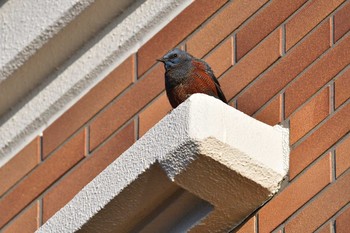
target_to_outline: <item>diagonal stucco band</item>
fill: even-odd
[[[160,219],[180,219],[183,214],[176,206],[186,206],[192,214],[185,219],[193,219],[192,223],[177,221],[176,228],[192,232],[201,232],[210,230],[221,231],[230,229],[236,226],[250,214],[266,202],[280,189],[281,183],[287,174],[289,157],[288,130],[278,126],[272,127],[256,120],[210,96],[195,94],[164,118],[85,187],[64,207],[43,225],[37,232],[73,232],[79,229],[83,232],[123,232],[137,229],[138,232],[151,232],[159,228]],[[162,229],[171,233],[174,229],[173,221],[161,221]],[[163,203],[168,203],[166,209]],[[157,205],[163,207],[157,209]]]
[[[77,51],[67,61],[68,65],[64,66],[47,78],[51,81],[42,89],[34,93],[32,98],[22,100],[24,105],[17,109],[13,106],[16,110],[10,118],[0,124],[0,167],[8,161],[17,153],[67,110],[116,67],[136,51],[171,20],[192,2],[191,0],[166,0],[162,1],[152,0],[146,1],[135,1],[139,6],[131,12],[126,11],[127,15],[119,22],[107,28],[105,34],[97,40],[90,41],[88,47]],[[45,31],[30,31],[26,41],[21,41],[20,45],[4,45],[23,49],[24,56],[19,59],[15,59],[19,64],[10,64],[11,59],[23,53],[9,48],[8,54],[1,53],[0,80],[5,79],[16,69],[22,66],[30,56],[40,50],[45,43],[53,37],[56,32],[60,30],[86,8],[95,1],[66,1],[59,7],[54,7],[56,1],[45,1],[43,10],[54,11],[51,15],[52,19],[42,22],[43,18],[38,16],[38,22],[26,22],[37,26]],[[29,17],[32,12],[40,11],[34,7],[26,8],[26,2],[14,0],[6,3],[0,11],[0,17],[16,16],[16,3],[26,10],[24,17]],[[0,30],[6,38],[17,35],[6,34],[7,26],[3,25]],[[32,37],[42,39],[42,41],[31,44]],[[10,28],[16,28],[15,24]],[[21,32],[20,28],[15,31]],[[29,43],[31,47],[27,48]]]

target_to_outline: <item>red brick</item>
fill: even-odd
[[[2,195],[18,181],[34,168],[40,161],[40,138],[38,137],[31,142],[23,149],[8,162],[0,168],[0,178],[1,182],[0,189],[0,196]]]
[[[291,179],[299,173],[306,167],[334,144],[350,130],[350,104],[347,105],[336,111],[334,115],[330,118],[315,131],[299,145],[291,150],[290,159],[290,177]]]
[[[334,183],[328,187],[310,203],[294,218],[286,224],[285,231],[286,233],[293,232],[312,232],[320,226],[350,201],[350,173],[347,173],[342,176]]]
[[[308,36],[303,42],[289,52],[266,73],[261,77],[247,90],[238,98],[237,103],[240,110],[250,115],[257,111],[258,109],[276,94],[317,58],[329,47],[330,43],[329,33],[330,33],[329,23],[325,22]]]
[[[172,108],[169,102],[165,93],[164,93],[156,100],[142,112],[139,115],[139,134],[140,138],[142,136],[151,128],[165,116]]]
[[[254,216],[252,217],[248,220],[248,221],[244,223],[244,225],[240,227],[236,233],[252,233],[256,232],[256,226],[255,228],[256,221],[256,217]]]
[[[350,30],[350,3],[348,3],[338,11],[334,16],[334,30],[335,41],[337,41]]]
[[[101,147],[99,148],[83,162],[76,166],[73,171],[66,176],[56,185],[46,193],[43,199],[43,222],[45,222],[57,212],[61,208],[66,204],[86,185],[92,180],[110,164],[116,159],[127,149],[133,144],[135,138],[134,135],[134,122],[131,122],[117,134]]]
[[[248,0],[240,0],[232,2],[224,8],[212,19],[189,39],[187,46],[188,51],[196,57],[200,57],[204,56],[207,52],[213,48],[221,41],[232,32],[240,26],[243,22],[263,5],[267,1],[265,0],[252,1]]]
[[[208,55],[204,60],[208,63],[214,72],[215,76],[218,77],[223,73],[230,67],[233,65],[233,39],[234,38],[230,37],[229,38],[225,40],[225,42],[215,48],[213,52]]]
[[[293,83],[288,87],[285,93],[285,113],[287,117],[297,108],[330,80],[346,66],[349,64],[350,58],[350,36],[348,36],[342,40],[333,48],[326,53],[326,54],[304,73]]]
[[[262,208],[259,212],[259,233],[270,232],[278,226],[315,195],[327,185],[331,182],[331,158],[330,154],[328,154],[314,165],[302,175],[299,178],[295,180],[280,193],[276,196]]]
[[[220,81],[223,91],[227,98],[230,99],[237,94],[252,81],[262,72],[280,57],[280,35],[281,31],[282,30],[278,29],[269,36],[266,40],[262,41],[259,45],[236,64],[227,72],[223,75]]]
[[[288,50],[293,46],[300,40],[313,28],[328,15],[345,0],[315,0],[310,2],[299,12],[291,18],[291,20],[286,23],[286,50]]]
[[[305,0],[296,0],[292,1],[284,0],[276,0],[270,2],[267,6],[253,17],[237,34],[237,61],[241,58],[249,51],[255,46],[265,37],[272,31],[277,27],[288,17],[301,6],[307,1]]]
[[[73,166],[84,157],[84,142],[85,136],[84,131],[82,131],[69,141],[61,148],[39,165],[28,175],[12,190],[0,199],[0,207],[1,211],[0,218],[0,228],[4,225],[31,202],[36,198]]]
[[[278,95],[263,109],[256,114],[255,117],[256,119],[272,126],[273,126],[281,122],[281,107],[282,95]]]
[[[350,69],[347,69],[340,77],[335,80],[335,108],[337,108],[338,107],[348,99],[350,98]]]
[[[350,137],[349,137],[343,141],[336,149],[336,174],[337,178],[339,176],[350,167]]]
[[[113,71],[103,80],[93,88],[80,100],[44,131],[43,136],[43,152],[45,157],[71,135],[81,127],[107,104],[117,96],[128,86],[133,82],[135,73],[134,72],[134,67],[135,63],[133,55],[126,60]]]
[[[347,208],[344,212],[337,217],[336,222],[336,232],[339,233],[348,233],[350,228],[350,208]]]
[[[317,231],[317,233],[332,233],[332,223],[327,223],[327,224],[322,227],[322,228]]]
[[[13,221],[9,224],[9,226],[5,228],[2,232],[5,233],[30,233],[34,232],[38,229],[39,225],[39,203],[37,200],[32,206],[25,210]]]
[[[116,130],[121,127],[124,123],[132,117],[154,98],[158,95],[163,91],[165,86],[164,81],[164,70],[163,65],[159,64],[151,70],[145,77],[141,79],[136,83],[123,95],[112,105],[100,114],[97,117],[90,125],[90,150],[93,150],[97,146]]]
[[[330,88],[328,87],[323,89],[320,93],[313,97],[310,101],[294,114],[290,117],[290,144],[293,144],[307,133],[319,123],[328,116],[330,107],[329,106],[329,102]]]
[[[168,51],[174,47],[189,35],[193,31],[206,20],[211,15],[228,0],[207,1],[203,0],[197,0],[185,9],[176,17],[159,32],[144,45],[139,49],[138,54],[138,68],[139,76],[143,75],[156,61],[156,59],[161,57]]]

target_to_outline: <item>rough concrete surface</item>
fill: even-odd
[[[244,218],[264,203],[279,190],[281,182],[288,171],[288,162],[289,151],[287,147],[288,129],[282,130],[269,126],[250,117],[212,97],[201,94],[195,94],[164,118],[109,166],[80,192],[63,208],[36,232],[72,232],[84,227],[84,232],[89,232],[89,229],[108,229],[113,230],[119,223],[114,220],[115,215],[126,216],[131,211],[136,211],[137,207],[129,209],[128,202],[133,203],[137,201],[141,203],[147,202],[147,195],[138,195],[136,201],[128,195],[125,199],[122,194],[131,188],[135,187],[132,193],[143,193],[147,187],[157,190],[154,186],[163,187],[165,182],[170,188],[171,183],[191,193],[215,207],[201,222],[190,227],[191,232],[200,232],[205,229],[228,229],[244,220]],[[148,186],[148,182],[141,181],[144,174],[160,171],[166,178],[161,182]],[[101,218],[95,216],[109,208],[113,208],[121,213]],[[113,200],[116,204],[109,207],[107,204]],[[125,217],[121,222],[130,221]],[[159,163],[161,170],[155,168]]]

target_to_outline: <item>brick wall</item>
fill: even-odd
[[[126,60],[43,132],[42,136],[37,137],[0,170],[1,183],[0,192],[0,227],[6,232],[33,232],[71,199],[82,188],[156,123],[171,109],[164,92],[163,65],[154,61],[173,47],[181,47],[198,57],[202,57],[210,64],[220,81],[224,93],[230,101],[230,105],[270,125],[281,123],[290,126],[291,153],[290,158],[290,181],[283,190],[242,225],[238,232],[309,232],[317,230],[321,232],[348,232],[350,228],[350,70],[350,2],[338,0],[272,0],[237,0],[228,2],[224,0],[208,1],[198,0],[193,3],[143,46]]]

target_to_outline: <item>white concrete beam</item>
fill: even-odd
[[[288,130],[278,126],[274,127],[269,126],[250,117],[212,97],[201,94],[195,94],[164,118],[100,174],[80,192],[63,208],[36,232],[72,232],[82,228],[86,232],[109,232],[117,229],[122,233],[126,222],[129,229],[153,229],[152,222],[161,219],[162,215],[177,212],[173,209],[167,210],[155,210],[158,205],[162,205],[177,190],[182,189],[193,194],[198,198],[183,198],[192,203],[202,203],[200,208],[193,208],[192,216],[203,216],[198,225],[198,219],[191,224],[186,223],[181,229],[186,229],[192,232],[200,232],[204,229],[227,230],[243,221],[247,216],[263,204],[279,190],[283,178],[287,175],[289,156]],[[173,226],[162,226],[170,232]],[[197,209],[197,214],[193,212]],[[146,216],[156,216],[151,218]]]

